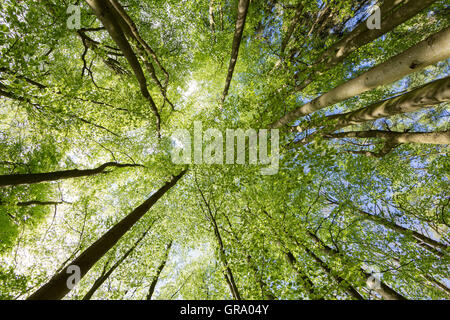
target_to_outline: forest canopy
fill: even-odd
[[[87,0],[0,0],[0,299],[96,299],[371,300],[450,299],[450,175],[449,149],[450,139],[450,7],[444,0]]]

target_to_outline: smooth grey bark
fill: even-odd
[[[366,21],[364,21],[342,39],[337,42],[322,53],[313,65],[320,65],[322,69],[314,69],[303,82],[294,88],[298,91],[302,90],[315,80],[315,76],[329,70],[343,61],[353,52],[376,39],[382,35],[390,31],[399,25],[410,19],[437,0],[385,0],[380,8],[381,14],[381,29],[368,29]],[[326,67],[324,70],[322,66]]]
[[[84,277],[89,270],[121,239],[121,237],[133,227],[139,219],[143,217],[153,205],[183,177],[187,170],[184,170],[178,175],[174,177],[139,206],[115,225],[101,237],[84,251],[74,260],[67,266],[41,287],[37,291],[27,298],[27,300],[54,300],[63,298],[71,289],[66,284],[71,276],[68,272],[68,268],[72,266],[77,266],[80,271],[80,280]]]
[[[360,150],[356,150],[346,151],[346,152],[354,154],[358,154],[368,156],[366,157],[378,158],[382,158],[388,154],[400,144],[391,144],[393,143],[386,142],[383,146],[380,151],[376,152],[372,151]]]
[[[295,142],[292,147],[310,142],[312,138],[318,135],[332,135],[333,131],[347,127],[347,126],[361,124],[370,121],[393,116],[400,114],[414,112],[450,101],[450,76],[430,82],[412,90],[373,104],[367,107],[363,107],[356,110],[345,113],[326,116],[325,119],[331,122],[322,128],[302,139]],[[377,153],[366,151],[351,151],[351,153],[362,154],[373,157],[382,157],[399,144],[395,144],[386,145],[381,152]],[[303,126],[297,126],[291,130],[304,131]],[[416,138],[420,137],[416,134]]]
[[[383,85],[389,84],[402,78],[414,72],[421,70],[425,67],[450,57],[450,27],[448,27],[418,43],[414,46],[400,54],[376,66],[359,76],[342,84],[308,103],[289,112],[284,116],[270,125],[271,128],[279,128],[290,123],[298,118],[312,113],[316,111],[333,105],[337,103]]]
[[[225,248],[219,229],[218,225],[211,208],[196,180],[197,188],[206,207],[208,213],[208,217],[213,228],[214,233],[217,243],[219,251],[219,258],[224,268],[224,276],[232,295],[235,300],[241,300],[241,296],[239,291],[231,269],[227,260]]]
[[[228,70],[227,76],[224,89],[221,100],[222,104],[228,94],[228,93],[238,56],[241,41],[245,25],[246,18],[249,6],[250,0],[239,0],[237,13],[237,17],[235,31],[233,39],[231,55]]]
[[[434,132],[396,132],[392,131],[372,130],[366,131],[353,131],[336,133],[328,134],[324,137],[329,138],[377,138],[387,140],[391,144],[417,143],[430,144],[450,144],[450,131]]]

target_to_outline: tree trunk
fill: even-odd
[[[267,283],[263,280],[261,275],[257,276],[259,272],[257,266],[256,267],[252,261],[252,260],[250,255],[247,255],[247,260],[248,264],[253,271],[256,277],[258,277],[258,281],[259,285],[261,289],[262,299],[269,300],[276,300],[276,298],[272,291],[269,289]]]
[[[174,186],[181,177],[188,171],[184,170],[178,175],[174,177],[138,207],[119,222],[88,248],[69,265],[56,275],[28,298],[28,300],[53,300],[63,298],[70,290],[67,284],[70,276],[67,271],[70,266],[77,266],[80,271],[80,280],[92,267],[95,263],[103,257],[105,253],[109,251],[134,224],[169,190]]]
[[[405,236],[412,236],[417,243],[429,251],[441,257],[444,254],[436,249],[437,247],[445,252],[448,248],[448,245],[441,243],[415,231],[396,224],[396,223],[389,221],[382,217],[371,214],[359,208],[351,207],[354,208],[359,215],[363,217],[376,223],[380,224]],[[328,199],[330,202],[338,206],[340,203],[329,198]]]
[[[406,300],[406,298],[388,286],[380,280],[379,286],[376,286],[374,289],[377,293],[381,295],[384,299],[389,300]],[[332,257],[340,257],[340,252],[328,246],[324,243],[313,233],[307,230],[307,233],[310,239],[312,239],[315,243],[320,245],[320,249],[327,254]],[[361,268],[361,272],[364,276],[366,282],[370,281],[372,275]]]
[[[152,280],[148,293],[146,297],[146,300],[151,300],[151,298],[154,292],[157,283],[159,279],[159,277],[167,262],[170,250],[173,242],[171,241],[167,244],[166,249],[163,258],[163,259],[158,267],[155,275]]]
[[[403,132],[384,131],[378,130],[371,130],[367,131],[354,131],[328,134],[324,137],[329,138],[377,138],[387,140],[391,144],[415,143],[432,144],[450,144],[450,131],[436,132],[411,132],[413,133]]]
[[[157,108],[148,90],[146,79],[140,64],[131,46],[127,40],[124,34],[127,30],[123,30],[120,24],[122,20],[120,15],[108,0],[87,0],[86,1],[97,17],[102,23],[114,41],[118,46],[131,66],[138,81],[141,93],[145,99],[149,102],[151,110],[156,118],[156,127],[159,135],[160,129],[160,116]]]
[[[423,274],[422,277],[431,283],[442,291],[445,292],[448,297],[449,300],[450,298],[450,288],[449,288],[444,284],[439,281],[438,281],[433,277],[427,274]]]
[[[221,102],[223,103],[228,93],[233,74],[235,66],[237,61],[239,49],[243,33],[250,0],[239,0],[238,7],[237,17],[235,31],[233,40],[231,56],[229,64],[228,72],[225,84],[225,87],[222,95]]]
[[[323,297],[320,297],[316,292],[315,287],[313,283],[305,273],[299,268],[298,263],[295,257],[292,253],[292,252],[285,248],[284,247],[283,251],[287,260],[299,278],[300,278],[302,287],[307,291],[309,297],[314,300],[323,300]]]
[[[388,228],[398,232],[403,235],[408,236],[413,236],[416,242],[420,243],[421,242],[425,242],[428,246],[428,250],[434,252],[435,254],[437,250],[434,248],[438,248],[444,251],[448,250],[448,245],[442,243],[427,237],[413,230],[408,229],[393,222],[387,220],[379,216],[376,216],[360,209],[356,208],[357,212],[362,216],[372,221],[382,225]],[[441,253],[438,254],[441,255]]]
[[[39,206],[58,205],[66,203],[68,203],[69,202],[61,201],[48,201],[30,200],[32,201],[20,202],[15,203],[16,206],[22,206],[20,207],[31,206],[35,206],[35,205]],[[0,205],[4,205],[7,203],[0,201]]]
[[[377,152],[361,150],[357,150],[346,151],[353,154],[359,154],[374,158],[381,158],[385,156],[398,146],[399,146],[399,144],[391,143],[389,141],[384,144],[384,145],[381,149],[381,150]]]
[[[322,54],[318,60],[324,63],[327,69],[330,69],[342,61],[351,53],[374,40],[410,19],[435,2],[437,0],[386,0],[380,8],[381,14],[381,29],[368,29],[366,20],[363,22],[341,40],[329,48]],[[393,9],[397,7],[400,7],[394,11]]]
[[[215,39],[215,26],[214,9],[214,0],[210,0],[209,9],[209,21],[212,35],[213,39],[214,41]]]
[[[267,284],[263,279],[260,271],[253,261],[252,262],[252,257],[245,248],[241,241],[234,230],[232,224],[227,215],[223,213],[224,217],[225,217],[229,227],[230,227],[231,233],[236,243],[239,248],[243,249],[244,253],[246,256],[247,262],[249,266],[253,271],[260,287],[261,291],[261,295],[262,299],[269,300],[276,300],[274,293],[269,289]]]
[[[90,300],[93,295],[98,289],[109,277],[122,262],[128,257],[145,237],[149,231],[152,226],[151,224],[144,233],[138,239],[130,249],[109,269],[106,273],[102,273],[100,277],[95,281],[93,285],[90,289],[85,295],[82,299],[83,300]]]
[[[326,119],[336,120],[333,126],[333,131],[347,126],[359,124],[369,121],[373,121],[380,118],[390,117],[399,114],[414,112],[445,102],[450,101],[450,76],[434,81],[408,92],[362,108],[346,113],[327,116]]]
[[[120,168],[127,167],[142,167],[142,165],[134,164],[121,164],[113,162],[108,162],[96,168],[92,169],[78,170],[78,169],[59,171],[49,172],[45,173],[23,174],[0,175],[0,187],[27,184],[33,184],[42,182],[62,180],[65,179],[81,177],[97,175],[97,174],[104,173],[104,170],[109,167],[116,167]]]
[[[161,64],[156,54],[146,41],[141,37],[135,24],[131,18],[117,0],[109,0],[112,5],[116,11],[116,16],[118,19],[120,25],[127,35],[138,42],[147,53],[153,59],[155,63],[161,70],[165,76],[165,81],[164,88],[166,88],[168,84],[169,79],[169,75],[165,68]]]
[[[328,275],[334,279],[339,284],[343,284],[346,288],[347,293],[351,296],[357,300],[365,300],[352,285],[331,270],[330,267],[311,250],[305,245],[299,242],[295,237],[291,235],[283,228],[284,233],[292,240],[294,241],[296,245],[304,249],[307,253],[309,255],[322,267]],[[282,242],[278,242],[280,246]],[[289,261],[289,256],[288,259]]]
[[[295,14],[293,19],[285,36],[282,41],[281,48],[281,53],[283,54],[296,27],[301,17],[302,12],[304,7],[302,2],[301,4],[301,1],[297,6],[295,10]]]
[[[227,283],[234,299],[237,300],[242,300],[234,278],[233,274],[229,265],[226,257],[226,253],[223,241],[216,221],[210,206],[203,193],[201,189],[197,183],[197,187],[204,203],[207,209],[208,214],[210,222],[213,228],[219,251],[219,258],[224,268],[224,276]]]
[[[337,274],[333,272],[326,262],[324,261],[319,257],[311,250],[306,246],[298,242],[296,238],[289,236],[293,238],[296,244],[304,249],[311,258],[316,261],[327,274],[327,275],[335,280],[338,284],[342,285],[346,292],[352,297],[357,300],[365,300],[353,286],[348,282]]]
[[[337,103],[383,85],[399,80],[407,75],[420,70],[430,65],[450,57],[450,26],[433,35],[402,53],[381,64],[376,66],[359,76],[337,87],[308,103],[300,107],[289,112],[283,117],[271,124],[270,128],[278,128],[288,124],[296,119]]]
[[[241,300],[241,297],[238,289],[232,272],[227,260],[226,255],[225,249],[222,238],[219,231],[217,224],[214,218],[211,213],[212,220],[212,224],[214,229],[214,233],[219,247],[219,256],[222,263],[225,269],[224,273],[225,279],[235,300]]]

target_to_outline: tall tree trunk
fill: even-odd
[[[395,28],[397,26],[410,19],[437,0],[426,0],[422,1],[414,0],[385,0],[380,8],[381,14],[381,29],[368,29],[367,25],[367,21],[363,21],[351,32],[342,39],[329,48],[324,51],[313,65],[320,65],[321,69],[316,69],[299,85],[294,88],[299,91],[304,89],[315,80],[315,76],[329,70],[343,61],[353,52]]]
[[[181,177],[188,171],[184,170],[178,175],[174,177],[138,207],[125,217],[82,253],[76,259],[29,297],[28,300],[51,300],[63,298],[70,290],[67,284],[70,276],[67,271],[70,266],[77,266],[80,271],[80,281],[95,263],[103,257],[105,253],[109,251],[134,224],[169,190],[174,186]]]
[[[381,295],[384,299],[389,300],[406,300],[406,298],[388,286],[380,280],[379,285],[374,288],[374,291]],[[307,230],[307,235],[317,244],[318,244],[320,249],[331,257],[340,257],[340,252],[328,246],[320,239],[313,233]],[[372,275],[364,270],[363,268],[359,268],[364,277],[367,283],[372,277]]]
[[[135,47],[151,77],[160,89],[164,99],[164,103],[167,102],[174,110],[174,106],[167,96],[167,88],[169,80],[169,75],[168,73],[159,60],[155,52],[141,36],[134,22],[117,0],[109,0],[116,18],[122,30],[129,39],[135,43]],[[156,72],[152,64],[148,59],[147,55],[152,58],[155,63],[164,74],[165,78],[164,84],[161,83],[156,74]]]
[[[288,262],[295,272],[301,281],[301,284],[308,294],[311,299],[323,300],[324,298],[317,293],[315,289],[315,286],[298,264],[297,260],[290,250],[284,245],[282,241],[278,231],[269,224],[270,228],[273,233],[273,235],[276,239],[276,243],[281,250],[284,254]],[[263,210],[264,214],[275,223],[275,221],[272,216],[265,210]],[[294,239],[285,229],[283,226],[282,230],[291,240]],[[295,240],[296,245],[300,244]]]
[[[288,124],[296,119],[337,103],[383,85],[389,84],[402,78],[425,67],[450,57],[450,26],[433,35],[402,53],[381,64],[376,66],[359,76],[351,80],[346,82],[306,104],[289,112],[283,117],[271,124],[270,128],[278,128]]]
[[[435,2],[437,0],[386,0],[380,8],[381,14],[381,29],[368,29],[366,20],[363,22],[341,40],[334,44],[323,53],[318,60],[324,63],[327,69],[330,69],[342,61],[351,53],[374,40],[410,19]],[[392,9],[397,8],[396,11]]]
[[[81,300],[90,300],[93,295],[98,289],[109,277],[122,262],[128,257],[145,237],[151,228],[153,224],[147,228],[147,229],[137,240],[131,248],[125,252],[125,254],[106,272],[101,274],[101,276],[95,281],[93,285],[90,289],[84,296]]]
[[[433,277],[427,274],[423,274],[422,277],[431,283],[442,291],[445,292],[448,298],[449,300],[450,298],[450,288],[449,288],[444,284]]]
[[[267,284],[263,279],[260,271],[253,261],[252,257],[245,248],[241,240],[233,229],[233,226],[227,215],[223,213],[224,217],[225,217],[229,227],[232,235],[236,243],[239,248],[243,249],[244,253],[246,256],[247,262],[249,266],[253,271],[260,287],[262,299],[269,300],[275,300],[276,298],[272,291],[269,289]]]
[[[330,119],[335,121],[332,127],[333,131],[350,125],[354,125],[383,118],[405,113],[415,112],[441,103],[450,101],[450,76],[437,80],[405,93],[373,104],[367,107],[365,107],[346,113],[327,116],[326,119]]]
[[[231,56],[229,64],[228,72],[225,84],[225,87],[222,95],[221,102],[223,103],[228,93],[234,70],[237,61],[239,50],[240,45],[243,33],[250,0],[239,0],[237,13],[237,17],[235,31],[233,40]]]
[[[311,250],[305,245],[301,243],[293,236],[283,227],[282,228],[283,232],[286,234],[289,239],[293,240],[296,245],[302,248],[322,267],[328,275],[334,279],[338,284],[343,284],[346,288],[347,293],[351,296],[357,300],[365,300],[352,285],[331,270],[330,267]],[[274,218],[270,215],[269,215],[267,211],[264,211],[266,215],[272,220]],[[292,252],[290,258],[287,254],[286,256],[292,265],[291,258],[293,257]],[[277,231],[273,228],[271,228],[274,233],[277,234]],[[282,241],[278,240],[278,245],[281,246],[281,242]]]
[[[317,294],[316,289],[315,291],[315,286],[311,280],[309,278],[301,269],[298,264],[297,260],[293,254],[289,249],[285,248],[281,245],[281,242],[279,242],[281,249],[284,253],[286,259],[291,267],[292,267],[299,278],[301,283],[301,286],[306,290],[309,297],[314,300],[324,300],[322,299],[324,298]]]
[[[173,242],[171,240],[167,245],[165,251],[163,258],[163,259],[158,267],[154,276],[151,282],[148,293],[146,297],[146,300],[151,300],[153,294],[155,289],[161,273],[165,266],[167,262],[171,247]]]
[[[444,251],[444,252],[448,249],[448,245],[441,243],[413,230],[406,228],[395,223],[387,220],[385,218],[371,214],[359,208],[353,207],[359,215],[363,217],[376,223],[380,224],[405,236],[412,236],[417,243],[423,243],[427,244],[426,249],[442,257],[442,253],[435,249],[438,248]],[[335,201],[331,199],[327,199],[332,203],[339,205],[339,202]]]
[[[20,202],[15,203],[16,206],[22,206],[20,207],[31,206],[35,206],[35,205],[39,206],[58,205],[68,203],[70,202],[60,201],[48,201],[30,200],[32,201]],[[4,205],[7,203],[0,201],[0,205]]]
[[[215,26],[214,9],[214,0],[210,0],[209,9],[209,21],[212,35],[214,42],[215,40]]]
[[[33,184],[43,182],[60,180],[80,177],[91,176],[103,173],[106,168],[111,167],[115,167],[119,168],[128,167],[142,167],[142,165],[134,164],[121,164],[114,162],[108,162],[96,168],[92,169],[78,170],[78,169],[59,171],[50,172],[44,173],[24,174],[20,174],[0,175],[0,187],[27,184]]]
[[[169,75],[168,73],[159,60],[156,54],[153,50],[148,44],[140,35],[138,30],[134,22],[121,5],[117,0],[108,0],[112,5],[116,11],[116,16],[118,20],[121,27],[129,37],[137,41],[142,47],[149,56],[153,59],[155,63],[164,74],[165,76],[165,81],[164,88],[166,88],[168,84],[169,79]]]
[[[366,131],[356,131],[344,132],[329,134],[324,137],[329,138],[377,138],[386,140],[392,144],[414,143],[433,144],[450,144],[450,131],[434,132],[395,132],[391,131],[371,130]]]
[[[224,212],[223,214],[225,218],[231,231],[232,236],[236,243],[239,248],[243,249],[245,256],[246,254],[246,259],[249,266],[253,271],[260,287],[261,291],[261,295],[262,299],[269,300],[275,300],[276,298],[274,294],[270,289],[267,284],[263,279],[260,271],[253,261],[251,254],[246,250],[241,240],[233,229],[233,226],[227,215]]]
[[[233,297],[236,300],[242,300],[238,289],[232,272],[226,257],[225,247],[224,246],[223,241],[216,222],[214,217],[210,213],[211,221],[213,227],[215,236],[219,247],[219,257],[225,269],[224,272],[225,279],[229,287]]]
[[[368,157],[377,158],[382,158],[388,154],[398,146],[400,144],[390,143],[388,140],[383,146],[380,151],[376,152],[363,150],[354,150],[346,151],[346,152],[354,154],[360,154]]]
[[[302,2],[300,2],[297,6],[295,10],[295,14],[289,26],[288,30],[285,35],[285,36],[282,41],[281,48],[281,53],[283,54],[296,27],[301,17],[302,12],[304,7]]]
[[[316,261],[327,274],[327,275],[335,280],[338,284],[342,285],[345,291],[352,297],[357,300],[365,300],[354,287],[347,281],[331,270],[327,263],[319,257],[311,250],[306,246],[298,242],[294,237],[290,236],[292,238],[293,238],[296,244],[304,249],[311,258]]]
[[[254,264],[250,255],[247,255],[247,260],[248,264],[253,271],[258,280],[257,280],[261,290],[261,293],[262,299],[269,300],[276,300],[276,298],[273,292],[268,287],[267,283],[263,280],[261,275],[259,275],[258,267]]]

